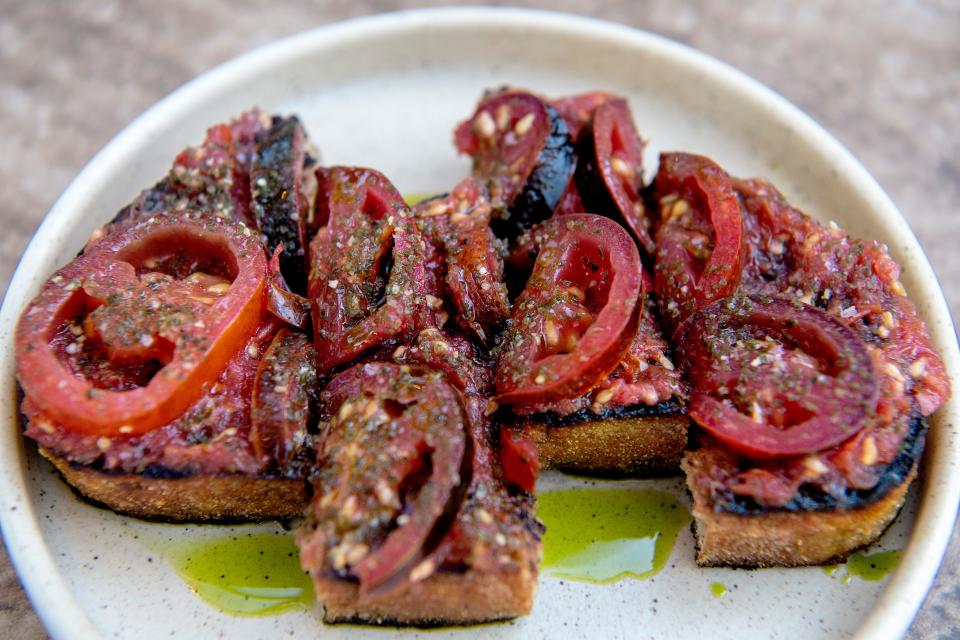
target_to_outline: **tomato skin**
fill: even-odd
[[[497,401],[502,404],[532,404],[580,396],[594,386],[616,367],[635,335],[642,310],[642,282],[639,255],[631,238],[620,225],[602,216],[579,214],[555,218],[544,224],[535,239],[538,255],[526,287],[514,304],[512,324],[505,336],[498,361],[496,377]]]
[[[655,231],[656,257],[654,273],[655,288],[660,297],[661,317],[670,334],[689,315],[717,299],[729,296],[737,291],[746,258],[743,222],[739,202],[729,177],[720,167],[706,157],[682,153],[661,154],[660,167],[652,186],[655,203],[651,207],[661,210]]]
[[[333,378],[322,395],[323,411],[329,425],[318,459],[317,496],[312,504],[310,531],[301,537],[303,566],[319,571],[345,573],[358,579],[363,593],[384,594],[403,586],[412,570],[438,545],[456,515],[470,481],[471,441],[468,434],[468,420],[458,393],[439,373],[423,367],[377,362],[356,365]],[[375,450],[385,455],[364,455]]]
[[[20,318],[16,333],[17,375],[26,395],[47,415],[68,430],[106,435],[131,435],[145,433],[176,418],[204,393],[205,385],[217,377],[234,353],[253,333],[260,321],[263,308],[266,259],[255,233],[232,221],[191,213],[161,213],[131,227],[112,230],[48,280]],[[121,391],[97,388],[88,380],[71,374],[50,346],[56,332],[71,319],[92,309],[100,315],[114,303],[135,309],[137,294],[149,299],[149,287],[127,291],[123,287],[142,286],[131,262],[148,271],[144,264],[155,252],[171,251],[184,245],[221,254],[235,274],[227,291],[207,308],[191,326],[170,325],[158,335],[146,333],[141,345],[117,345],[114,351],[118,357],[156,356],[169,359],[144,387]],[[123,316],[118,323],[103,323],[111,335],[126,336]],[[170,348],[156,351],[168,343]]]
[[[608,216],[624,222],[643,251],[652,256],[655,248],[649,232],[650,224],[642,197],[642,155],[644,144],[636,130],[628,104],[623,98],[611,97],[596,107],[588,124],[581,130],[577,145],[577,167],[574,175],[577,191],[587,211]]]
[[[160,182],[140,193],[131,205],[120,212],[114,222],[131,223],[164,211],[194,209],[211,211],[222,217],[227,217],[253,228],[257,226],[251,207],[250,168],[254,156],[257,137],[267,132],[271,118],[255,108],[241,114],[230,122],[209,128],[201,146],[186,148],[177,155],[170,171]]]
[[[552,100],[551,104],[566,122],[572,138],[576,141],[584,128],[588,126],[593,117],[596,109],[602,104],[617,97],[612,94],[597,91],[581,94],[566,96]]]
[[[506,481],[529,493],[534,493],[537,478],[541,468],[536,445],[530,436],[501,426],[500,433],[500,459]]]
[[[309,438],[308,427],[312,420],[316,389],[315,352],[307,336],[282,328],[275,336],[258,364],[250,408],[250,440],[257,455],[266,455],[280,465],[289,467],[305,454]]]
[[[510,314],[510,305],[503,279],[503,263],[504,243],[494,235],[490,228],[492,206],[483,186],[472,177],[460,182],[449,194],[423,201],[412,208],[418,228],[434,249],[435,253],[428,261],[427,272],[434,272],[433,280],[442,284],[434,294],[433,304],[439,308],[445,299],[454,315],[453,319],[462,329],[473,335],[483,344],[489,345]]]
[[[429,248],[401,195],[383,175],[371,169],[348,167],[332,167],[319,170],[318,215],[328,221],[312,241],[310,251],[312,263],[308,289],[312,306],[318,373],[324,374],[336,366],[356,359],[367,350],[392,340],[400,340],[425,327],[438,325],[441,311],[428,298],[439,289],[427,270]]]
[[[311,308],[309,300],[290,291],[285,279],[280,271],[280,258],[283,248],[278,245],[269,261],[268,270],[267,295],[267,308],[272,315],[289,325],[299,329],[309,329],[311,320]]]
[[[692,386],[690,417],[722,443],[753,459],[770,459],[816,453],[841,443],[865,427],[876,400],[878,389],[875,368],[866,347],[849,328],[821,311],[805,305],[776,299],[736,297],[719,300],[691,316],[678,330],[679,354]],[[745,405],[752,406],[752,417],[744,416]]]
[[[280,326],[279,322],[265,315],[261,324],[247,342],[235,353],[213,384],[207,385],[204,395],[171,422],[141,435],[106,436],[68,430],[39,410],[29,397],[25,398],[20,408],[28,423],[24,433],[42,447],[58,454],[77,465],[94,465],[105,472],[137,474],[167,474],[174,476],[237,474],[253,475],[274,474],[289,478],[306,478],[305,469],[302,463],[279,465],[269,457],[257,454],[251,441],[251,401],[258,365]]]
[[[458,151],[473,158],[473,177],[488,184],[489,195],[500,215],[492,221],[492,228],[499,237],[512,238],[533,225],[549,217],[563,194],[574,171],[575,161],[574,147],[565,121],[549,103],[536,95],[518,89],[504,89],[484,97],[472,117],[459,125],[453,136]]]

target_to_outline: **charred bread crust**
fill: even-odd
[[[790,502],[777,509],[783,511],[803,512],[810,511],[828,511],[840,508],[848,509],[865,506],[881,500],[892,490],[904,483],[913,472],[923,452],[927,425],[926,420],[917,414],[911,419],[909,430],[896,457],[882,472],[876,486],[862,490],[847,488],[839,498],[802,485],[800,491]],[[757,504],[752,498],[733,494],[728,501],[716,503],[716,508],[725,512],[745,515],[765,512],[767,509]]]
[[[537,564],[540,552],[538,545],[526,562],[516,569],[493,572],[470,570],[464,572],[440,571],[421,581],[410,583],[403,591],[378,598],[361,595],[357,583],[333,577],[314,577],[314,587],[318,601],[324,605],[324,623],[341,623],[390,624],[423,627],[476,624],[513,618],[531,613],[538,581]]]
[[[534,439],[542,467],[570,470],[583,473],[619,475],[663,475],[676,473],[679,469],[681,456],[687,445],[689,422],[682,404],[676,398],[656,405],[637,405],[609,410],[599,414],[584,409],[563,418],[554,413],[541,413],[520,419],[519,427]]]
[[[308,502],[308,488],[304,480],[236,475],[199,475],[165,474],[157,470],[144,474],[112,473],[73,463],[40,446],[39,453],[51,462],[67,482],[84,498],[116,512],[143,519],[173,522],[228,522],[291,518],[301,515]]]
[[[702,495],[694,495],[694,527],[697,543],[696,561],[699,566],[728,566],[750,568],[777,566],[789,567],[825,564],[845,559],[850,553],[873,542],[895,518],[903,503],[909,485],[916,474],[913,470],[903,483],[890,491],[884,498],[860,508],[829,511],[788,512],[776,511],[747,515],[715,511]],[[684,469],[694,464],[696,453],[692,452],[684,458]]]
[[[705,466],[703,457],[695,450],[686,452],[681,465],[686,475],[688,487],[693,497],[693,528],[697,544],[696,561],[699,566],[730,566],[750,568],[776,566],[790,567],[825,564],[843,560],[852,552],[875,541],[894,519],[902,506],[909,486],[916,476],[925,436],[925,420],[915,417],[900,453],[884,470],[878,483],[872,490],[847,490],[847,506],[839,506],[836,499],[818,492],[803,492],[782,508],[765,509],[752,502],[717,503],[706,493],[697,489],[693,478]]]

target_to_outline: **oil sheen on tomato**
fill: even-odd
[[[538,497],[537,515],[545,524],[543,567],[548,574],[559,577],[596,583],[607,583],[626,578],[645,579],[659,573],[669,557],[679,531],[690,523],[690,516],[685,506],[671,493],[649,489],[619,487],[615,488],[572,488],[541,493]]]
[[[291,534],[255,533],[212,537],[165,543],[159,546],[163,554],[192,591],[208,604],[228,614],[238,616],[266,616],[313,607],[315,599],[310,578],[300,567],[299,554]]]

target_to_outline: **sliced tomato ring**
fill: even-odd
[[[641,265],[637,249],[629,235],[619,224],[605,217],[589,214],[576,214],[548,220],[534,236],[538,256],[523,291],[514,303],[511,325],[504,338],[496,370],[496,401],[502,404],[528,404],[578,397],[593,387],[615,367],[629,346],[638,326],[642,305],[637,303],[642,297]]]
[[[523,230],[549,217],[563,194],[573,173],[575,161],[573,144],[565,121],[547,102],[532,94],[517,90],[506,90],[484,98],[471,118],[459,125],[454,134],[457,151],[471,156],[474,162],[473,175],[489,182],[491,200],[500,201],[508,208],[505,217],[493,220],[494,231],[501,237],[513,237]]]
[[[443,375],[426,367],[381,363],[358,364],[333,378],[321,397],[324,410],[331,420],[319,457],[318,485],[311,515],[320,548],[305,555],[305,564],[355,575],[363,592],[383,594],[403,585],[412,570],[435,548],[455,517],[470,481],[471,446],[467,418],[458,392],[444,380]]]
[[[745,262],[746,246],[742,215],[739,202],[728,175],[717,165],[706,157],[682,153],[670,153],[661,155],[660,167],[653,184],[653,194],[660,211],[659,223],[656,233],[655,287],[659,297],[662,319],[670,331],[674,330],[686,317],[715,300],[732,295],[739,285]]]
[[[258,364],[253,391],[250,413],[251,430],[250,439],[257,455],[266,455],[285,466],[306,452],[309,425],[315,398],[316,376],[314,363],[315,353],[310,340],[302,334],[284,328],[277,333]]]
[[[574,177],[578,193],[587,211],[608,216],[625,222],[642,249],[649,254],[653,253],[654,247],[649,230],[650,223],[642,200],[642,155],[644,144],[636,130],[628,104],[623,98],[610,98],[596,107],[591,121],[581,131],[577,144],[577,165]]]
[[[24,391],[40,409],[65,428],[84,433],[108,435],[139,435],[172,421],[204,393],[206,384],[215,379],[260,323],[264,305],[265,255],[255,234],[248,228],[217,216],[182,212],[158,214],[121,232],[109,233],[48,280],[23,314],[16,330],[17,374]],[[69,360],[85,345],[98,345],[106,354],[105,369],[114,361],[120,364],[156,361],[158,369],[145,385],[116,391],[70,367]],[[55,347],[56,339],[68,326],[75,339],[62,349]]]
[[[852,437],[865,426],[876,402],[878,387],[873,361],[865,346],[852,330],[821,310],[797,302],[759,297],[731,297],[712,303],[689,318],[678,331],[680,361],[693,387],[689,413],[697,424],[731,448],[751,458],[764,459],[807,454],[827,449]]]
[[[436,288],[426,271],[428,249],[402,196],[382,174],[371,169],[342,167],[319,169],[318,216],[328,221],[311,243],[312,266],[309,282],[309,295],[312,305],[319,373],[323,373],[338,365],[352,361],[369,349],[386,341],[408,335],[428,326],[435,325],[442,310],[431,304],[429,296]]]

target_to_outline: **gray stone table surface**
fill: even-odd
[[[960,217],[955,212],[960,198],[960,3],[955,0],[837,2],[828,0],[717,2],[560,0],[518,3],[527,6],[586,14],[656,32],[689,44],[735,66],[773,88],[818,120],[859,158],[892,197],[917,234],[941,280],[954,316],[960,308]],[[441,3],[398,0],[354,0],[271,2],[267,0],[63,1],[0,0],[0,228],[0,293],[4,292],[19,256],[46,211],[88,159],[120,129],[158,99],[202,71],[247,50],[307,28],[359,15]],[[957,530],[935,584],[908,634],[908,638],[960,638],[960,539]],[[0,548],[0,636],[11,640],[42,638],[46,635],[23,592],[4,552]]]

